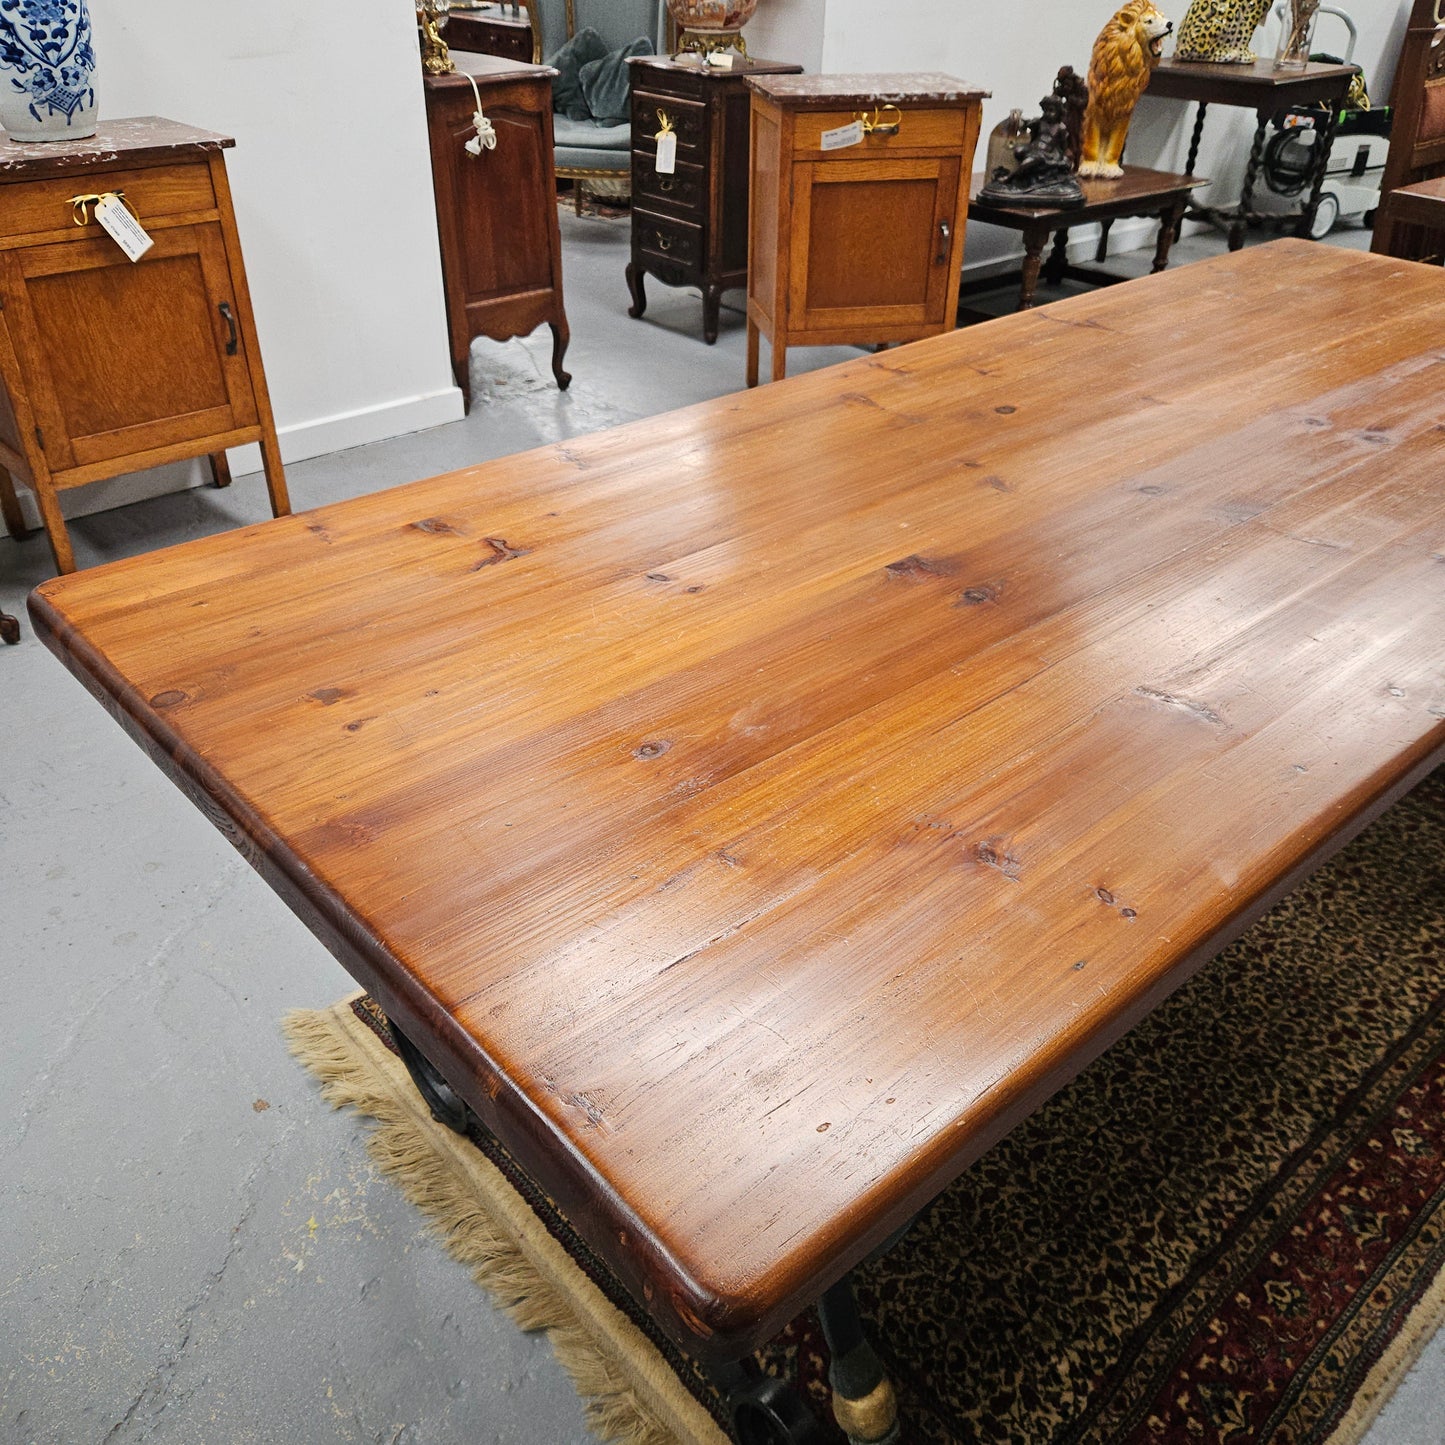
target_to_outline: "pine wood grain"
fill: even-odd
[[[30,600],[36,630],[416,1039],[674,1337],[703,1354],[739,1353],[831,1283],[1445,753],[1445,496],[1440,487],[1445,276],[1417,266],[1287,240],[597,435],[44,584]]]

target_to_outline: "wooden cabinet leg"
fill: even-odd
[[[721,294],[721,287],[703,286],[704,338],[706,344],[711,345],[716,343],[719,327],[719,318]]]
[[[746,323],[746,384],[748,388],[756,388],[759,378],[759,345],[760,335],[758,326],[750,316]]]
[[[227,455],[224,450],[216,453],[209,454],[209,462],[213,483],[218,489],[227,487],[231,484],[232,478]]]
[[[261,438],[261,446],[265,476],[273,515],[277,517],[291,514],[291,507],[279,447],[273,432]]]
[[[631,318],[638,319],[644,315],[646,309],[645,280],[645,273],[642,267],[633,262],[626,267],[626,278],[632,301],[628,313]]]
[[[564,314],[558,322],[548,323],[553,337],[551,366],[558,389],[565,391],[569,387],[573,376],[563,368],[562,362],[570,341],[570,328]]]
[[[14,486],[13,478],[7,469],[0,467],[0,514],[3,518],[8,534],[13,538],[19,539],[28,535],[29,530],[25,524],[24,518]]]
[[[775,382],[784,379],[786,375],[787,344],[784,335],[775,335],[772,340],[771,347],[771,380]]]
[[[75,570],[73,551],[57,496],[54,489],[38,482],[35,488],[35,495],[59,573],[68,574]]]
[[[0,640],[9,645],[19,644],[21,634],[18,619],[4,612],[0,612]]]

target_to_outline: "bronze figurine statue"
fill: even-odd
[[[999,205],[1047,208],[1068,208],[1084,205],[1083,189],[1074,175],[1070,157],[1070,139],[1064,101],[1055,93],[1041,100],[1042,115],[1027,123],[1030,140],[1015,147],[1018,166],[1011,174],[1000,168],[979,193],[978,200]]]

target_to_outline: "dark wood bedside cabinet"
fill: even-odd
[[[746,82],[748,76],[801,73],[801,65],[737,59],[732,70],[660,57],[640,57],[631,61],[632,105],[632,258],[626,274],[633,301],[628,315],[639,319],[647,308],[643,281],[648,272],[670,286],[697,286],[703,291],[704,339],[709,345],[716,341],[721,293],[747,284],[750,105]],[[678,137],[675,173],[656,172],[656,136],[666,115]]]
[[[562,363],[571,336],[565,312],[553,145],[551,68],[484,54],[452,51],[456,72],[424,78],[432,165],[453,371],[470,407],[470,347],[477,336],[504,341],[548,323],[553,335],[552,370],[558,387],[565,390],[572,380]],[[464,148],[473,135],[476,104],[468,74],[475,80],[484,112],[496,131],[496,146],[473,156]]]

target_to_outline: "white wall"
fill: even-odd
[[[236,136],[226,157],[266,371],[284,457],[292,461],[461,417],[462,400],[451,375],[413,8],[401,0],[322,0],[92,0],[100,117],[156,114]],[[65,494],[68,511],[77,513],[183,485],[200,475],[198,464],[187,463]],[[236,472],[259,467],[257,447],[232,454]]]
[[[758,58],[799,63],[810,73],[821,71],[826,13],[829,0],[762,0],[759,10],[745,32],[750,54]]]

